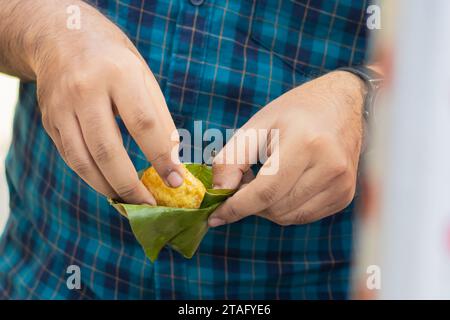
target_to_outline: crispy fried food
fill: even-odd
[[[146,187],[152,194],[156,201],[158,206],[174,207],[179,208],[191,208],[195,209],[200,207],[204,196],[206,192],[206,189],[202,182],[193,175],[184,167],[184,181],[182,185],[176,188],[167,187],[154,168],[150,166],[143,174],[141,180]]]

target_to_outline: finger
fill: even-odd
[[[87,183],[97,191],[110,198],[117,198],[117,194],[113,190],[98,169],[88,151],[82,136],[81,130],[78,123],[78,119],[74,116],[64,115],[60,125],[57,125],[62,128],[61,131],[55,125],[51,124],[47,117],[43,117],[43,126],[51,138],[65,163],[73,170]],[[94,168],[92,171],[87,169]]]
[[[178,156],[179,137],[162,93],[157,82],[151,73],[145,72],[144,76],[140,74],[127,77],[127,81],[126,85],[118,85],[112,89],[112,97],[117,108],[127,128],[149,161],[167,185],[171,187],[179,187],[183,182],[183,169]]]
[[[307,157],[297,159],[291,157],[291,150],[287,149],[283,154],[283,158],[288,159],[285,163],[285,167],[280,167],[277,174],[269,175],[264,175],[258,174],[256,178],[249,183],[226,201],[212,214],[209,220],[209,226],[214,227],[227,223],[231,223],[241,219],[249,215],[262,211],[270,206],[277,201],[293,187],[299,175],[301,175],[308,165],[309,161]],[[261,170],[270,163],[270,157]],[[292,163],[293,158],[296,163]]]
[[[257,132],[257,123],[248,123],[238,130],[214,159],[212,166],[213,174],[213,182],[214,188],[221,189],[236,189],[241,182],[243,175],[250,169],[251,165],[256,163],[258,159],[258,151],[261,144],[265,143],[265,139],[259,139]]]
[[[243,170],[248,170],[247,166],[243,165],[231,165],[215,164],[213,163],[212,169],[213,175],[213,189],[237,189],[242,180],[244,175],[248,172]]]
[[[84,101],[85,105],[77,107],[77,115],[86,145],[96,164],[108,182],[120,198],[127,203],[131,203],[140,204],[145,203],[154,205],[155,201],[153,197],[140,181],[132,163],[122,143],[121,136],[110,105],[109,98],[105,97],[89,101]]]
[[[107,181],[94,161],[84,141],[78,119],[74,116],[66,116],[63,124],[58,131],[60,137],[62,154],[64,159],[68,166],[74,170],[83,180],[93,188],[104,195],[111,198],[117,198],[117,194]]]
[[[280,215],[297,209],[303,205],[306,202],[318,194],[326,190],[331,186],[335,184],[340,185],[341,175],[328,166],[328,161],[326,162],[312,167],[305,171],[299,178],[295,185],[287,194],[287,195],[262,212],[257,214],[266,216],[271,215]]]
[[[272,215],[264,216],[267,218],[281,225],[297,225],[311,223],[341,211],[349,205],[353,199],[354,191],[347,190],[336,187],[326,189],[326,190],[316,195],[308,201],[298,208],[286,213],[285,213],[278,217]]]

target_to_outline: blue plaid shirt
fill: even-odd
[[[209,230],[196,255],[189,261],[166,247],[153,265],[134,238],[127,220],[110,207],[105,198],[90,188],[66,166],[43,128],[37,105],[35,84],[22,84],[15,118],[13,140],[6,163],[6,170],[10,191],[10,217],[0,243],[0,298],[113,299],[207,299],[224,298],[255,299],[319,299],[346,298],[348,294],[352,243],[352,205],[340,213],[308,225],[283,227],[254,216],[233,224]],[[202,120],[204,129],[215,128],[222,130],[239,127],[268,102],[310,79],[341,66],[364,63],[366,47],[365,9],[369,3],[352,0],[257,0],[227,1],[211,0],[199,1],[177,0],[98,0],[90,2],[125,31],[144,57],[158,80],[177,127],[192,130],[194,121]],[[127,150],[138,170],[147,166],[146,159],[118,119]],[[69,265],[79,265],[81,273],[81,289],[70,290],[66,284]]]

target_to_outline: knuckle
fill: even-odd
[[[307,199],[313,196],[314,194],[314,188],[310,185],[305,185],[301,186],[296,186],[292,189],[289,199],[293,202],[298,199],[303,198]]]
[[[131,122],[131,130],[132,130],[137,134],[143,134],[153,130],[156,126],[156,122],[154,118],[150,115],[148,113],[142,112],[138,112],[133,118]]]
[[[70,166],[78,175],[83,176],[81,177],[87,176],[90,171],[90,166],[89,162],[84,160],[85,159],[77,158],[72,158],[66,157],[68,158],[67,161],[68,161]]]
[[[291,211],[297,209],[299,206],[299,199],[302,199],[298,197],[294,197],[292,191],[285,197],[280,201],[283,201],[283,207],[287,210]]]
[[[89,117],[86,117],[88,118],[81,120],[84,121],[87,128],[91,128],[93,133],[94,132],[99,132],[103,131],[103,122],[102,115],[94,110],[93,112],[89,111]],[[88,108],[90,107],[86,106],[84,107]]]
[[[93,153],[92,155],[95,160],[99,162],[110,162],[113,158],[116,152],[115,153],[115,148],[113,145],[106,142],[99,142],[93,149]]]
[[[269,184],[269,185],[262,187],[256,194],[258,200],[264,204],[269,204],[273,203],[276,199],[278,187],[274,184]]]
[[[342,176],[346,178],[348,177],[350,173],[348,161],[343,157],[339,157],[341,158],[335,158],[332,164],[330,164],[329,171],[331,176],[336,177]]]
[[[147,160],[149,160],[154,166],[155,164],[157,165],[165,163],[171,160],[172,150],[164,150],[166,151],[161,151],[156,153],[154,156]]]
[[[64,152],[64,153],[69,163],[71,164],[78,161],[73,161],[78,159],[77,153],[75,151],[74,147],[70,141],[64,140],[63,139],[62,144]]]
[[[227,204],[228,208],[228,213],[229,217],[233,220],[238,220],[242,217],[241,216],[236,207],[233,203],[234,202],[230,202]]]
[[[86,176],[89,172],[91,170],[89,161],[79,156],[75,150],[75,149],[72,143],[67,141],[63,141],[63,149],[64,155],[68,164],[77,174],[81,176]]]
[[[295,224],[300,225],[308,223],[308,218],[307,220],[308,215],[306,211],[304,210],[298,210],[294,213],[293,222]]]
[[[72,93],[72,94],[81,96],[83,95],[90,89],[91,85],[90,76],[88,72],[78,72],[71,74],[71,76],[66,78],[65,82],[67,90]]]
[[[131,196],[137,192],[140,186],[139,185],[140,182],[137,180],[126,184],[118,185],[115,189],[118,195],[123,199],[125,199]]]
[[[306,142],[307,146],[308,146],[312,149],[317,150],[321,150],[326,149],[333,145],[334,144],[332,135],[328,134],[320,133],[322,134],[313,133],[311,133],[307,135]]]

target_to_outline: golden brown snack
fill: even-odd
[[[182,185],[176,188],[167,187],[154,168],[150,166],[143,174],[141,180],[147,189],[151,192],[155,199],[158,206],[174,207],[179,208],[191,208],[195,209],[199,208],[206,192],[206,189],[202,182],[193,175],[184,167],[184,181]]]

